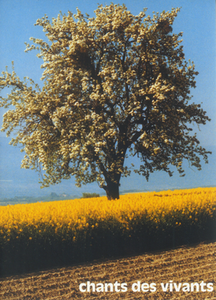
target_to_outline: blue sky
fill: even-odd
[[[216,146],[216,117],[216,103],[215,98],[216,92],[215,73],[216,69],[215,56],[216,51],[215,38],[215,0],[168,0],[164,1],[160,0],[126,0],[124,1],[112,1],[115,3],[122,4],[124,3],[133,14],[138,14],[144,7],[148,8],[147,14],[152,15],[152,11],[159,12],[166,10],[171,10],[172,7],[181,7],[181,10],[174,22],[173,31],[176,33],[183,31],[183,43],[186,60],[190,59],[194,61],[196,69],[199,73],[197,77],[197,88],[192,90],[193,101],[197,103],[202,103],[202,106],[212,121],[198,130],[198,136],[203,146]],[[16,74],[22,79],[24,76],[28,76],[39,83],[42,72],[40,68],[42,61],[36,57],[36,52],[32,51],[24,54],[25,46],[24,42],[29,42],[29,37],[44,38],[44,33],[41,27],[33,26],[37,19],[42,17],[46,14],[51,19],[58,16],[59,10],[67,14],[68,10],[76,13],[76,6],[80,9],[82,13],[87,13],[93,16],[98,3],[103,4],[110,4],[110,1],[81,0],[77,1],[71,0],[36,0],[32,1],[28,0],[0,0],[0,71],[4,71],[7,65],[11,71],[11,61],[14,61]],[[0,123],[2,123],[2,117],[4,110],[0,108]],[[4,137],[5,133],[0,132],[0,137]],[[4,146],[0,152],[5,151]],[[5,160],[7,156],[5,152],[4,156]],[[1,94],[5,95],[6,91]]]

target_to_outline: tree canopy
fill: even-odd
[[[180,9],[173,9],[169,12],[156,13],[151,17],[146,15],[146,8],[135,16],[124,6],[112,4],[107,6],[99,5],[95,12],[95,17],[84,15],[77,9],[77,14],[60,15],[50,21],[47,16],[37,20],[35,25],[41,26],[46,34],[46,40],[31,38],[32,44],[26,44],[26,51],[38,50],[37,56],[43,60],[42,89],[30,79],[21,80],[14,71],[10,72],[6,69],[0,78],[0,89],[10,86],[11,90],[7,97],[1,97],[1,106],[10,109],[4,114],[2,130],[9,134],[14,131],[15,136],[10,143],[14,145],[20,143],[25,154],[21,167],[35,169],[42,174],[41,182],[43,187],[58,183],[75,175],[77,186],[97,181],[100,187],[104,188],[109,199],[119,198],[120,177],[130,175],[131,169],[124,165],[127,154],[140,157],[140,167],[134,171],[148,178],[150,174],[156,170],[162,170],[172,175],[170,165],[176,166],[181,176],[185,174],[182,165],[183,160],[187,160],[194,166],[201,170],[200,155],[207,163],[207,154],[210,153],[200,146],[196,134],[192,134],[192,124],[204,124],[210,120],[199,104],[191,103],[190,89],[196,87],[195,77],[198,73],[193,62],[185,60],[182,43],[182,33],[172,33],[172,25]]]

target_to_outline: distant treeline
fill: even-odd
[[[72,199],[79,198],[79,196],[66,194],[64,193],[59,195],[53,192],[49,194],[51,195],[38,197],[28,196],[20,197],[22,196],[16,196],[13,198],[6,198],[0,199],[0,205],[7,205],[22,204],[40,202],[46,202],[60,200]]]

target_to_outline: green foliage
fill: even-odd
[[[86,193],[82,193],[82,198],[89,198],[100,197],[100,195],[96,193],[90,193],[86,192],[88,193],[84,192]]]

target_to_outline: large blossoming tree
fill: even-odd
[[[48,41],[31,38],[32,45],[26,44],[26,51],[38,50],[37,56],[43,60],[42,89],[31,80],[20,80],[13,69],[12,74],[5,70],[0,78],[0,88],[11,87],[11,93],[6,97],[1,99],[1,106],[10,108],[4,115],[2,130],[9,134],[14,131],[15,136],[10,143],[14,145],[21,144],[25,155],[22,164],[22,168],[33,168],[42,173],[42,186],[47,186],[75,176],[78,186],[96,181],[106,191],[108,199],[119,198],[120,177],[130,175],[131,168],[124,166],[126,153],[140,157],[140,168],[134,170],[148,179],[150,173],[156,170],[163,170],[172,175],[170,165],[176,166],[181,175],[185,175],[181,163],[185,159],[201,170],[200,155],[207,162],[207,151],[200,146],[196,134],[191,134],[191,123],[205,124],[209,119],[199,105],[190,102],[190,89],[196,87],[195,77],[198,73],[193,63],[185,62],[181,37],[182,33],[176,34],[172,33],[172,25],[179,9],[155,14],[151,17],[146,15],[145,9],[135,17],[125,6],[111,4],[107,6],[99,5],[95,12],[95,17],[84,16],[78,9],[76,14],[60,15],[50,23],[47,16],[37,20],[36,25],[42,26]]]

